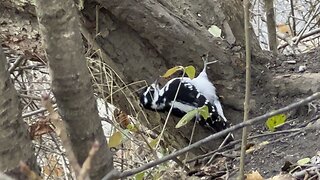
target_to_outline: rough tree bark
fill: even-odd
[[[269,48],[273,53],[275,56],[277,53],[277,42],[276,29],[276,25],[274,13],[273,0],[265,0],[265,8],[267,20],[267,21],[268,36]]]
[[[98,1],[102,7],[99,12],[99,32],[105,36],[99,35],[95,38],[102,48],[116,64],[128,82],[145,79],[150,82],[169,68],[178,65],[195,65],[199,70],[202,69],[202,63],[201,56],[208,53],[211,61],[218,60],[218,62],[211,66],[208,72],[210,79],[214,81],[220,95],[224,97],[223,99],[227,118],[236,123],[242,119],[242,114],[244,94],[244,74],[245,70],[244,53],[240,46],[235,47],[227,42],[218,38],[214,38],[207,30],[206,26],[201,26],[191,20],[180,17],[160,2],[152,0],[146,0],[144,1]],[[191,135],[190,126],[184,127],[180,129],[175,129],[174,127],[177,120],[170,120],[167,128],[169,132],[168,137],[172,143],[180,143],[179,147],[187,145]],[[265,68],[263,65],[268,59],[262,51],[255,50],[255,56],[261,56],[255,60],[253,66],[253,81],[257,84],[267,80]],[[83,12],[87,22],[84,24],[95,24],[95,1],[86,1],[85,8]],[[163,118],[156,118],[155,113],[148,113],[150,117],[149,120],[149,127],[153,129],[163,123]],[[240,16],[235,12],[242,12],[237,9],[238,5],[233,6],[226,6],[226,12],[234,12],[235,17]],[[207,150],[217,146],[221,142],[217,141],[202,148]],[[207,136],[210,132],[206,131],[197,134],[194,140]],[[87,26],[92,33],[96,31],[91,27]],[[226,14],[226,19],[233,19]],[[255,37],[251,43],[256,44]],[[208,16],[205,11],[201,14]],[[196,14],[190,11],[189,14]],[[212,3],[210,7],[215,7]],[[241,26],[238,30],[243,30]],[[120,102],[127,103],[125,100]],[[241,39],[238,43],[241,45]]]
[[[149,78],[148,80],[154,79],[166,69],[176,65],[186,65],[190,64],[197,65],[198,69],[202,69],[202,60],[199,58],[204,54],[209,53],[210,60],[219,60],[210,68],[209,73],[210,77],[215,83],[218,88],[219,93],[225,97],[225,104],[235,109],[241,110],[243,101],[243,81],[244,69],[243,50],[238,51],[231,49],[228,43],[218,38],[214,38],[205,28],[179,18],[157,1],[140,1],[136,2],[130,1],[101,1],[101,5],[111,11],[105,13],[99,19],[109,19],[113,27],[107,24],[103,24],[99,27],[107,28],[109,32],[107,38],[98,37],[104,50],[117,62],[124,66],[123,72],[129,81]],[[264,70],[263,63],[265,63],[266,58],[262,56],[255,62],[253,75],[255,80],[262,77],[261,71]],[[117,42],[117,36],[120,37],[126,33],[125,41]],[[226,11],[240,12],[235,5],[235,9],[226,9]],[[136,67],[137,62],[142,65]],[[144,56],[138,56],[141,52]],[[131,77],[134,71],[135,76]],[[134,46],[131,44],[134,40]],[[134,63],[134,69],[131,68]],[[253,38],[252,42],[256,42]],[[257,53],[254,55],[261,55]]]
[[[208,29],[211,25],[215,25],[222,29],[223,36],[226,40],[230,46],[239,45],[244,45],[244,29],[238,27],[242,27],[244,22],[243,18],[244,14],[240,9],[242,9],[242,1],[228,1],[210,0],[212,1],[204,0],[197,1],[189,0],[183,0],[179,1],[171,0],[159,0],[158,2],[166,9],[170,11],[173,16],[178,17],[189,23],[193,24],[193,26],[204,27],[202,28]],[[257,38],[254,33],[252,29],[250,29],[251,32],[250,37],[252,45],[255,51],[261,50],[258,43]],[[236,14],[234,10],[237,10]]]
[[[94,158],[90,175],[91,179],[101,179],[101,177],[113,169],[113,165],[112,154],[107,146],[106,139],[103,133],[100,119],[98,113],[89,74],[87,67],[85,58],[82,51],[83,48],[81,35],[79,29],[79,19],[76,8],[72,0],[65,1],[61,0],[48,1],[36,0],[38,17],[39,19],[40,31],[43,37],[46,52],[49,63],[50,73],[52,80],[52,90],[55,96],[62,118],[68,126],[67,128],[70,135],[71,143],[80,165],[84,162],[92,145],[94,140],[98,140],[100,144],[100,148]]]
[[[12,83],[8,72],[7,63],[6,59],[2,51],[2,48],[0,48],[0,145],[0,171],[5,173],[15,178],[20,179],[26,179],[25,175],[20,172],[19,166],[19,162],[22,161],[26,163],[30,168],[37,172],[36,159],[34,155],[33,146],[30,138],[27,131],[27,125],[23,122],[21,114],[22,113],[20,104],[17,93]]]
[[[219,2],[203,1],[163,1],[149,0],[135,1],[113,0],[108,1],[100,0],[93,1],[86,1],[85,8],[82,12],[84,16],[85,23],[90,32],[95,32],[96,28],[100,34],[96,35],[96,40],[122,73],[128,83],[143,79],[151,82],[167,69],[177,65],[195,65],[199,71],[202,67],[202,62],[200,58],[203,54],[209,53],[209,60],[218,60],[208,71],[209,77],[215,84],[219,93],[222,97],[226,116],[235,124],[242,120],[244,93],[244,77],[245,67],[243,45],[243,16],[241,2],[235,0]],[[266,92],[263,88],[267,88],[276,95],[279,89],[276,81],[272,81],[271,72],[264,66],[272,59],[272,54],[261,50],[253,33],[250,41],[253,48],[252,73],[253,94],[252,101],[252,108],[259,107],[262,102],[270,98],[270,94],[261,94]],[[175,130],[174,126],[177,120],[173,118],[169,123],[168,127],[170,143],[177,143],[181,146],[187,145],[190,134],[190,126]],[[149,121],[143,123],[153,129],[162,125],[164,117],[160,117],[154,113],[149,112]],[[220,26],[227,39],[214,38],[206,29],[212,24]],[[207,145],[206,150],[217,147],[218,141]],[[123,100],[116,105],[126,108],[127,101]],[[99,18],[95,18],[96,6],[100,7]],[[207,136],[207,132],[201,132],[195,139]],[[97,20],[99,27],[92,26]],[[231,40],[235,37],[235,43]],[[130,108],[127,112],[131,112]]]

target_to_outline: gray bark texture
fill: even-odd
[[[244,77],[245,69],[244,52],[242,48],[243,42],[243,29],[241,5],[236,1],[220,3],[220,7],[208,2],[203,4],[215,10],[199,12],[206,17],[213,17],[208,21],[202,22],[195,13],[203,7],[199,7],[196,2],[187,2],[189,6],[178,8],[176,1],[156,1],[152,0],[134,1],[85,1],[85,8],[82,12],[86,27],[91,32],[95,32],[93,24],[98,24],[99,35],[96,36],[96,40],[100,46],[112,60],[128,83],[144,79],[151,82],[168,69],[177,65],[195,65],[199,73],[203,65],[201,57],[208,52],[210,61],[218,60],[208,71],[209,77],[214,83],[220,96],[224,97],[223,101],[226,117],[234,123],[239,123],[242,117],[244,94]],[[167,128],[169,142],[179,148],[188,145],[191,135],[192,123],[179,129],[174,128],[179,119],[172,117],[169,121]],[[252,75],[253,81],[261,83],[268,79],[263,65],[269,58],[258,48],[256,38],[252,36],[252,46],[256,48],[253,57],[260,56],[254,61]],[[140,118],[143,123],[152,129],[161,130],[166,114],[160,116],[147,110],[148,120]],[[226,36],[233,37],[234,41],[227,41],[215,38],[208,32],[207,27],[211,24],[216,24],[223,29]],[[125,98],[120,97],[116,105],[129,114],[132,112]],[[194,153],[198,154],[217,147],[222,141],[216,141],[206,145]],[[210,132],[198,127],[200,132],[195,133],[194,141],[198,140],[209,135]],[[99,15],[96,19],[96,2],[100,3]],[[197,7],[197,9],[187,9],[189,7]]]
[[[273,0],[265,0],[265,8],[267,20],[268,37],[269,47],[269,48],[274,54],[275,56],[277,53],[277,42],[276,29],[276,25],[274,13]]]
[[[36,172],[38,172],[36,168],[36,159],[34,155],[33,146],[30,138],[28,133],[26,124],[23,122],[21,114],[21,106],[18,97],[18,95],[10,78],[8,71],[6,59],[0,47],[0,171],[5,173],[10,176],[19,179],[26,179],[25,175],[20,172],[19,165],[19,161],[25,162],[30,168]]]
[[[83,52],[83,47],[82,38],[79,29],[79,19],[75,5],[71,0],[66,1],[62,0],[46,1],[40,0],[35,2],[37,3],[37,12],[39,20],[40,30],[42,35],[47,57],[49,61],[50,74],[52,79],[52,90],[56,99],[62,119],[66,122],[73,150],[81,166],[87,157],[94,140],[98,140],[100,144],[100,148],[93,159],[90,174],[91,179],[101,179],[101,177],[113,169],[113,165],[112,154],[107,146],[106,139],[103,133],[93,92],[92,85]]]

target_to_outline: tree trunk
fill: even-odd
[[[49,62],[50,73],[52,80],[52,90],[56,99],[62,119],[66,122],[71,141],[72,147],[77,157],[79,163],[82,164],[87,157],[94,140],[98,140],[100,144],[100,148],[94,158],[90,175],[92,179],[101,179],[101,177],[113,169],[113,165],[112,154],[107,146],[106,139],[103,133],[99,116],[87,67],[85,58],[82,51],[83,47],[82,40],[79,29],[79,20],[75,5],[72,0],[65,1],[59,0],[49,1],[37,0],[37,12],[40,24],[40,28],[44,41],[45,48]]]
[[[276,25],[274,13],[273,0],[265,0],[265,8],[267,20],[268,38],[269,45],[269,49],[273,52],[274,55],[277,55],[277,42],[276,29]]]
[[[95,24],[96,19],[99,24],[99,34],[96,39],[100,46],[115,63],[122,73],[128,83],[140,80],[145,79],[151,82],[160,75],[170,68],[177,65],[195,65],[198,70],[202,69],[203,63],[201,59],[202,55],[209,53],[209,61],[217,60],[218,62],[211,66],[208,71],[209,77],[217,87],[219,95],[223,96],[223,101],[226,117],[235,124],[239,122],[243,117],[242,113],[244,96],[244,74],[245,70],[244,53],[240,46],[236,47],[218,38],[214,38],[208,31],[206,27],[200,26],[189,19],[181,18],[179,11],[173,11],[173,7],[168,7],[158,1],[148,0],[143,1],[99,1],[102,7],[99,12],[99,18],[94,17],[96,3],[92,1],[86,1],[85,8],[82,12],[86,18],[84,20],[90,32],[96,32],[89,24]],[[170,143],[179,143],[178,148],[188,145],[191,133],[192,125],[178,129],[174,129],[177,119],[170,120],[167,129]],[[256,50],[254,56],[252,78],[254,84],[262,84],[268,80],[267,71],[263,65],[267,62],[268,58],[263,51]],[[151,112],[147,111],[149,116],[148,121],[140,119],[146,125],[152,129],[157,126],[161,130],[165,115],[158,116]],[[235,17],[242,17],[242,11],[237,10],[238,4],[233,10],[231,6],[226,6],[226,12],[232,11]],[[127,106],[128,102],[125,99],[116,105],[126,109],[127,114],[134,111]],[[221,141],[217,141],[206,145],[203,149],[211,149],[218,146]],[[194,140],[208,136],[210,132],[206,131],[199,134]],[[242,27],[238,27],[238,31],[242,31],[243,27],[242,23],[238,23]],[[252,42],[254,47],[257,38],[253,38]],[[232,24],[230,19],[227,24]],[[244,40],[239,40],[239,45]],[[189,14],[196,14],[190,11]],[[259,59],[254,57],[259,55]],[[236,37],[241,39],[240,35]],[[210,2],[210,6],[214,7]]]
[[[243,9],[241,1],[232,0],[228,1],[210,0],[202,0],[198,1],[188,0],[177,1],[173,0],[159,0],[158,2],[173,15],[190,23],[193,22],[193,26],[196,26],[200,28],[209,29],[210,26],[215,25],[219,27],[222,31],[223,36],[230,46],[239,45],[244,45],[244,29],[238,27],[243,27],[244,21],[243,19],[244,15],[242,9]],[[252,39],[251,42],[255,52],[261,50],[256,36],[251,27],[250,39]]]
[[[225,97],[224,101],[226,105],[238,110],[242,110],[243,96],[243,77],[245,69],[245,65],[243,57],[244,52],[241,50],[230,49],[228,44],[218,38],[214,38],[205,28],[201,27],[196,24],[187,22],[178,17],[158,2],[148,1],[140,1],[136,2],[130,1],[101,1],[102,5],[110,10],[111,14],[105,11],[101,11],[99,20],[100,24],[100,30],[106,28],[109,32],[106,38],[98,36],[98,42],[100,42],[102,47],[110,56],[115,61],[123,66],[123,74],[128,78],[129,82],[143,79],[152,80],[161,74],[167,69],[177,65],[187,65],[191,64],[196,66],[201,70],[202,64],[201,56],[208,53],[211,61],[217,60],[218,62],[211,66],[208,74],[218,88],[219,94]],[[253,80],[259,80],[262,76],[265,77],[261,72],[267,69],[262,65],[267,62],[267,58],[259,52],[254,54],[263,56],[253,62]],[[95,14],[89,9],[83,13],[91,14]],[[242,12],[237,9],[232,9],[233,13]],[[244,29],[241,23],[239,30]],[[91,22],[95,19],[91,17]]]
[[[31,169],[37,172],[36,157],[35,159],[32,143],[27,131],[27,125],[23,122],[21,114],[22,113],[20,104],[17,93],[11,81],[8,71],[6,59],[0,47],[0,145],[0,171],[5,173],[15,178],[20,179],[26,179],[25,175],[20,172],[19,166],[19,162],[22,161],[26,163]]]

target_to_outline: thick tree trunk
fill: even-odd
[[[233,0],[226,1],[212,0],[198,0],[200,1],[186,0],[179,1],[171,0],[159,0],[158,2],[171,12],[171,14],[190,23],[193,22],[193,25],[199,27],[203,28],[208,29],[213,25],[217,26],[222,30],[222,34],[230,46],[239,45],[244,45],[244,30],[243,26],[244,22],[243,18],[244,16],[242,9],[243,9],[241,1]],[[261,50],[256,36],[251,27],[250,31],[252,32],[250,37],[253,49],[257,51]]]
[[[40,26],[40,30],[42,34],[51,72],[52,84],[52,89],[58,104],[60,114],[68,126],[67,128],[70,136],[72,147],[77,157],[79,163],[82,164],[87,157],[90,148],[95,140],[99,140],[100,146],[99,151],[95,154],[90,175],[92,179],[101,179],[101,177],[113,169],[113,165],[112,154],[107,146],[106,139],[103,133],[99,116],[87,67],[85,58],[82,50],[83,44],[79,29],[79,20],[75,5],[72,0],[65,1],[59,0],[49,1],[37,0],[37,10]]]
[[[0,47],[0,171],[5,173],[15,178],[20,179],[26,179],[25,175],[20,172],[19,166],[19,162],[22,161],[26,163],[30,168],[37,172],[36,165],[36,157],[35,159],[32,143],[27,131],[27,125],[23,122],[21,114],[21,108],[17,93],[11,81],[8,71],[6,59]]]
[[[187,24],[170,13],[158,3],[134,3],[130,4],[130,0],[120,4],[119,7],[108,1],[107,5],[116,17],[105,11],[101,11],[99,21],[101,31],[108,31],[107,37],[98,36],[97,39],[101,46],[114,61],[121,67],[120,69],[129,82],[144,79],[151,81],[171,67],[177,65],[198,65],[199,69],[202,68],[202,63],[201,56],[209,52],[210,60],[219,60],[209,72],[212,79],[218,87],[219,90],[223,89],[229,92],[219,94],[227,98],[235,99],[229,94],[240,94],[241,90],[230,88],[233,87],[230,83],[223,83],[233,78],[234,84],[238,83],[242,78],[244,70],[244,64],[241,58],[243,56],[242,52],[234,52],[227,48],[228,45],[224,42],[213,38],[206,29],[193,26],[192,24]],[[89,4],[83,13],[90,15],[94,14]],[[242,104],[242,102],[238,103],[238,97],[236,101],[231,104],[236,106]],[[224,84],[231,85],[227,88],[223,88]],[[94,22],[95,18],[91,16],[89,19]],[[126,25],[121,20],[127,21]],[[228,93],[228,97],[223,95]]]
[[[101,15],[100,20],[103,19],[110,22],[108,23],[101,22],[100,28],[106,28],[110,31],[106,38],[99,37],[99,42],[103,43],[104,50],[110,54],[111,58],[120,63],[125,67],[123,73],[129,80],[154,79],[165,71],[164,70],[176,65],[195,65],[201,70],[202,64],[201,56],[208,53],[211,61],[217,60],[218,62],[211,66],[208,74],[217,86],[219,94],[225,97],[225,104],[235,109],[241,110],[243,101],[243,81],[245,66],[243,55],[243,51],[235,51],[229,48],[228,44],[218,38],[214,38],[206,29],[188,21],[184,21],[161,4],[156,1],[136,1],[102,1],[101,4],[105,7],[109,9],[112,15],[107,12]],[[263,65],[266,61],[265,57],[260,57],[258,61],[254,61],[253,68],[253,76],[255,81],[261,79],[261,73],[267,69]],[[115,54],[113,48],[108,48],[109,47],[118,47]],[[241,11],[234,9],[234,14]],[[131,79],[133,73],[136,79]],[[119,42],[119,38],[126,40]],[[242,25],[238,30],[243,29]],[[112,23],[112,27],[107,25]],[[145,56],[140,56],[141,52]],[[109,43],[108,47],[104,45]],[[128,50],[131,55],[128,56]]]
[[[95,18],[95,2],[86,1],[85,8],[83,13],[87,20],[86,24],[94,24],[97,19],[99,23],[99,32],[105,36],[99,35],[95,38],[102,48],[118,66],[126,79],[129,82],[145,79],[150,82],[170,68],[177,65],[195,65],[199,71],[203,65],[201,56],[209,52],[209,61],[217,60],[218,62],[211,66],[208,71],[209,77],[215,84],[218,90],[219,95],[224,96],[223,101],[226,117],[234,123],[238,123],[242,118],[242,114],[244,94],[244,74],[245,70],[244,53],[242,49],[232,48],[232,46],[225,41],[214,37],[208,32],[206,27],[200,26],[189,19],[181,18],[179,12],[173,11],[173,7],[167,7],[157,1],[149,0],[143,1],[99,1],[103,8],[99,12],[99,18]],[[175,129],[174,127],[177,120],[170,120],[168,127],[168,138],[173,142],[180,143],[179,147],[188,145],[191,133],[192,125],[179,129]],[[253,80],[255,84],[262,84],[268,80],[266,73],[266,68],[262,65],[268,60],[262,51],[256,51],[254,55],[261,56],[253,61]],[[162,125],[164,117],[155,118],[155,113],[149,113],[149,126],[145,120],[144,123],[153,129]],[[204,149],[211,149],[218,146],[219,141],[208,144]],[[202,132],[194,140],[208,136],[211,132]],[[236,7],[232,10],[235,17],[241,17],[235,12],[240,12]],[[121,108],[127,106],[122,104],[128,104],[128,101],[122,101],[118,104]],[[243,30],[242,23],[239,23],[238,31]],[[129,108],[128,113],[133,112]],[[92,28],[90,31],[95,32]]]

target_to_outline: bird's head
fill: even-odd
[[[158,79],[151,84],[143,90],[140,96],[140,102],[143,106],[145,108],[150,109],[154,109],[153,106],[156,102],[159,96],[160,89],[158,81]]]

